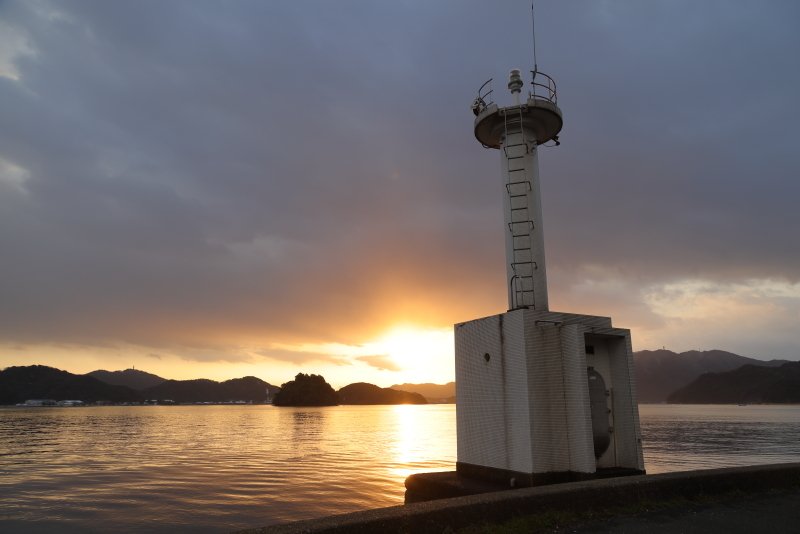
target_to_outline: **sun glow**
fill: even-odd
[[[410,382],[434,382],[441,383],[453,380],[454,368],[454,343],[453,332],[451,328],[430,329],[407,325],[402,325],[393,328],[375,340],[364,344],[363,349],[371,355],[360,358],[363,362],[373,366],[382,365],[384,370],[393,371],[393,383]]]
[[[451,329],[428,330],[411,327],[399,327],[393,329],[370,345],[375,348],[377,353],[386,355],[401,369],[421,368],[438,360],[444,355],[453,354],[453,334]]]
[[[358,377],[362,380],[389,385],[405,382],[430,382],[441,383],[453,380],[454,370],[454,341],[452,328],[428,328],[411,325],[397,325],[377,338],[358,344],[336,343],[319,343],[291,345],[285,344],[271,346],[276,349],[336,359],[337,380],[346,384]],[[349,365],[361,367],[359,371],[352,370]]]

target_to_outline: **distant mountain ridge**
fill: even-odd
[[[666,402],[670,394],[687,385],[704,373],[716,373],[730,371],[745,365],[752,365],[764,367],[777,367],[783,365],[788,360],[777,360],[763,361],[720,350],[700,351],[688,351],[679,354],[668,350],[644,350],[633,353],[638,399],[640,403],[657,403]]]
[[[167,380],[155,386],[142,390],[141,394],[147,399],[154,399],[158,400],[169,399],[179,403],[196,402],[223,402],[240,400],[263,403],[269,400],[281,389],[255,377],[249,376],[220,382],[207,379],[181,380]]]
[[[440,402],[444,400],[454,400],[456,393],[455,382],[449,382],[445,384],[424,383],[420,384],[407,383],[396,385],[392,385],[391,389],[404,391],[421,394],[429,402]]]
[[[29,399],[80,400],[87,402],[107,401],[112,402],[134,402],[140,400],[139,393],[126,387],[108,384],[88,375],[75,375],[71,373],[50,367],[40,365],[8,367],[0,372],[0,404],[15,404],[24,402]]]
[[[731,371],[719,373],[705,373],[686,386],[676,391],[667,398],[669,403],[716,404],[769,403],[800,403],[800,362],[789,362],[777,367],[768,367],[748,364]]]
[[[633,353],[638,401],[642,403],[666,403],[670,394],[687,385],[705,373],[716,373],[734,370],[745,365],[776,368],[785,364],[788,360],[775,360],[763,361],[720,350],[675,352],[667,350],[641,350]],[[434,384],[430,383],[418,384],[405,383],[391,386],[391,388],[422,394],[429,402],[455,401],[455,382],[444,384]]]
[[[142,390],[156,386],[166,381],[166,379],[156,375],[132,368],[123,370],[115,371],[97,370],[86,374],[108,384],[115,385],[125,386],[134,390]]]
[[[348,385],[338,390],[339,400],[340,404],[358,405],[403,404],[427,404],[425,397],[417,393],[399,390],[392,388],[384,388],[368,383],[360,382]]]
[[[42,365],[10,367],[0,371],[0,404],[17,404],[29,399],[79,400],[89,402],[140,402],[146,400],[172,400],[176,402],[222,402],[238,400],[264,402],[275,398],[280,388],[255,377],[247,377],[221,382],[203,379],[191,380],[167,380],[153,374],[138,370],[111,371],[97,370],[82,376]],[[705,397],[690,385],[701,378],[705,388],[717,387],[715,380],[723,380],[719,388],[729,392],[718,396],[710,395],[708,399],[745,399],[737,402],[785,402],[768,400],[753,400],[736,388],[750,387],[753,399],[793,398],[789,392],[782,396],[775,392],[791,386],[794,367],[786,360],[762,361],[719,350],[703,351],[688,351],[680,354],[666,350],[643,351],[633,353],[639,403],[677,402],[706,402],[698,400]],[[401,384],[383,388],[364,383],[350,384],[350,389],[358,403],[382,403],[413,402],[379,390],[393,390],[421,395],[429,402],[455,402],[455,382],[443,384]],[[744,366],[748,368],[731,377],[705,377],[708,373],[719,374],[737,370]],[[773,384],[771,392],[758,389],[761,382]],[[741,384],[735,387],[725,380],[739,380]],[[761,368],[776,370],[770,374]],[[747,385],[747,379],[756,381]]]
[[[237,401],[264,402],[272,398],[279,388],[255,377],[247,377],[219,382],[204,379],[182,381],[161,379],[155,375],[138,371],[134,373],[120,374],[105,372],[99,374],[114,379],[135,377],[150,380],[155,377],[162,381],[157,385],[139,390],[127,386],[110,384],[100,380],[91,374],[77,375],[47,366],[34,365],[10,367],[0,371],[0,404],[18,404],[30,399],[78,400],[88,402],[106,401],[114,403],[129,402],[141,402],[148,400],[183,402],[220,402]]]
[[[207,379],[181,380],[168,380],[153,374],[133,369],[118,371],[97,370],[85,375],[78,375],[46,366],[35,365],[12,367],[0,371],[0,404],[19,404],[31,399],[76,400],[87,402],[136,403],[148,401],[187,403],[246,401],[259,403],[274,400],[276,405],[308,406],[338,404],[352,404],[427,404],[426,399],[421,394],[376,386],[363,382],[348,385],[336,392],[320,376],[299,374],[284,393],[282,400],[279,394],[281,388],[251,376],[219,382]]]

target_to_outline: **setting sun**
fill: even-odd
[[[406,324],[402,324],[393,327],[377,337],[358,343],[334,343],[274,344],[271,348],[275,350],[286,351],[300,355],[308,355],[309,360],[331,360],[337,363],[326,371],[326,377],[340,387],[357,380],[370,382],[384,386],[406,382],[431,382],[440,383],[452,381],[454,376],[454,343],[452,327],[428,328]],[[359,367],[357,372],[351,366]]]
[[[440,364],[443,356],[453,353],[453,336],[452,329],[425,329],[406,326],[395,328],[368,346],[375,348],[375,352],[386,355],[398,366],[403,370],[419,370]]]

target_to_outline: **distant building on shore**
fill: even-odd
[[[31,407],[54,406],[58,406],[58,401],[51,399],[29,399],[20,405],[23,406]]]

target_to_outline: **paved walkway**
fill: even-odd
[[[639,533],[654,534],[739,534],[767,533],[771,534],[800,533],[800,489],[783,492],[755,493],[716,502],[706,503],[677,508],[640,513],[634,516],[611,519],[560,530],[577,534],[614,533],[635,534]]]

